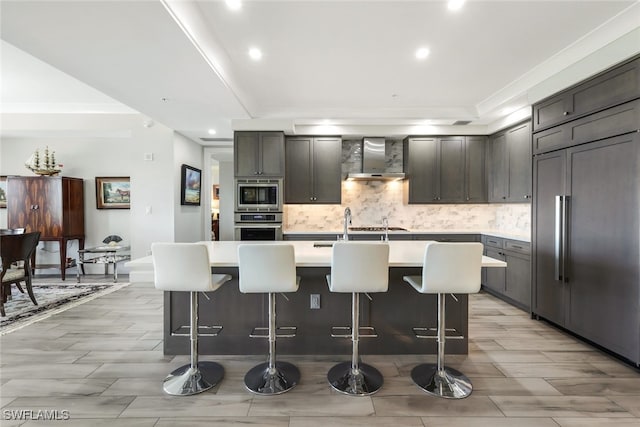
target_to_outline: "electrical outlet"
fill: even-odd
[[[320,309],[320,294],[310,294],[310,308],[313,309]]]

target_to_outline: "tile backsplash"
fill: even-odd
[[[353,226],[382,226],[382,217],[387,216],[389,220],[389,225],[415,230],[449,231],[476,231],[491,230],[526,237],[530,235],[531,214],[529,204],[454,204],[432,205],[411,205],[403,203],[403,182],[363,181],[342,181],[342,205],[285,205],[283,215],[283,226],[286,231],[320,231],[337,232],[343,229],[344,208],[351,207]],[[361,140],[344,140],[342,148],[342,168],[343,176],[350,172],[360,172],[362,159]],[[402,172],[402,140],[386,140],[386,171],[391,172]]]
[[[360,182],[342,181],[342,205],[285,205],[283,223],[286,231],[338,231],[342,229],[344,208],[351,207],[353,226],[381,226],[383,215],[389,218],[389,225],[415,230],[452,231],[472,231],[493,230],[515,235],[530,236],[530,204],[454,204],[432,205],[410,205],[403,202],[403,182],[388,182],[376,181]]]

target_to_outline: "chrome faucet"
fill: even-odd
[[[385,215],[382,219],[382,224],[384,228],[384,241],[389,241],[388,228],[388,219]]]
[[[347,241],[348,239],[349,241],[348,232],[348,226],[352,224],[351,215],[351,211],[349,207],[347,207],[344,212],[344,227],[343,240]]]

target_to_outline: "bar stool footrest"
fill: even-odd
[[[437,328],[413,327],[412,329],[416,338],[425,339],[438,339],[437,332]],[[460,340],[466,337],[460,334],[455,328],[446,328],[445,331],[448,332],[452,332],[456,335],[445,335],[446,340]]]
[[[297,326],[281,326],[276,328],[276,338],[291,338],[296,336],[297,332]],[[255,327],[249,335],[250,338],[269,338],[268,332],[270,328],[266,327]]]
[[[352,326],[331,326],[331,337],[338,338],[352,338]],[[360,326],[359,329],[359,338],[377,338],[378,336],[377,332],[374,327],[370,326]],[[340,333],[336,331],[348,331],[348,333]]]
[[[220,325],[204,326],[198,325],[198,337],[215,337],[219,335],[223,328],[224,327]],[[181,326],[177,328],[171,332],[171,336],[180,336],[189,337],[191,336],[190,331],[190,326],[186,325],[185,326]],[[177,332],[182,330],[186,330],[188,332]],[[211,332],[200,332],[201,330],[209,331]]]

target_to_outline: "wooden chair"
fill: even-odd
[[[10,294],[10,285],[14,283],[23,294],[24,290],[20,287],[20,282],[25,282],[26,287],[29,297],[36,306],[37,302],[32,289],[32,279],[31,258],[37,246],[40,236],[40,232],[31,232],[33,233],[13,234],[3,234],[0,238],[0,256],[2,259],[2,270],[0,273],[0,315],[5,316],[4,304]],[[11,265],[17,262],[22,262],[21,266],[17,268],[12,268]]]

